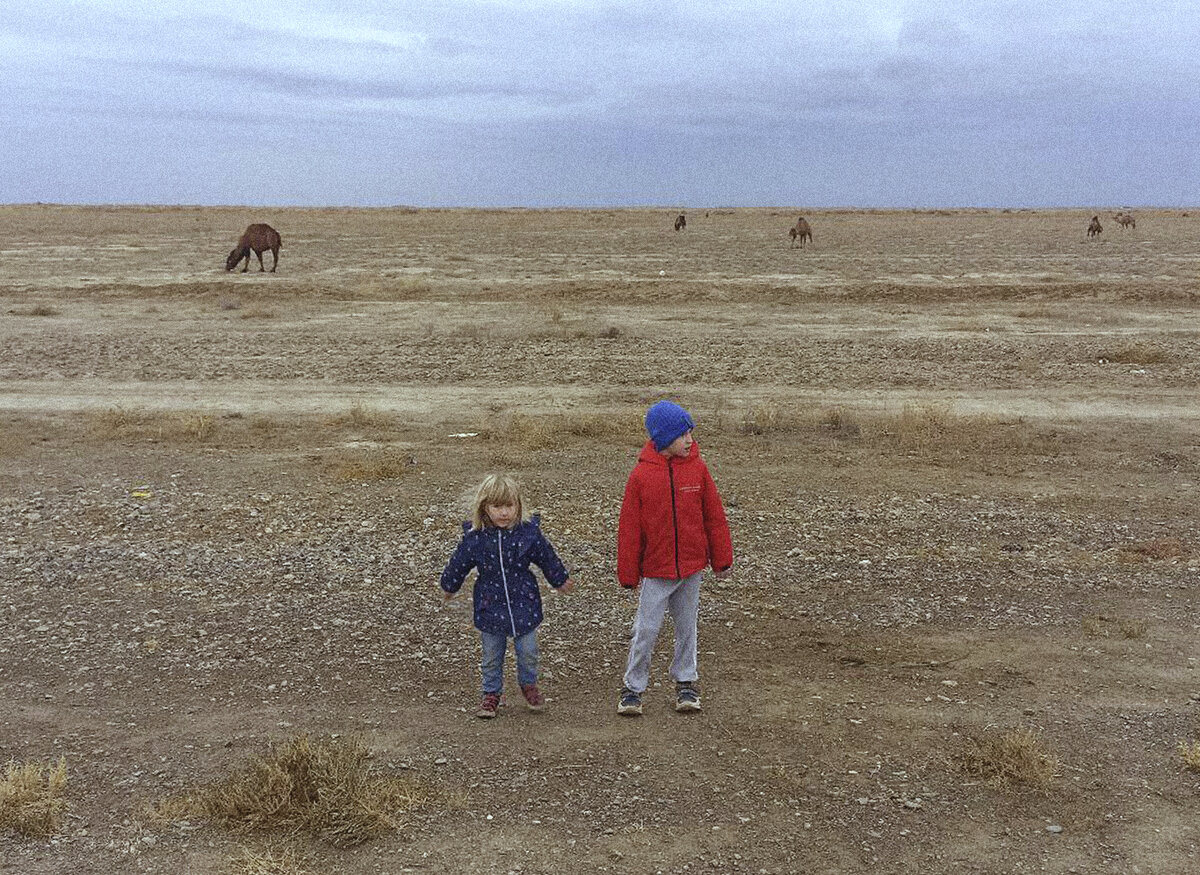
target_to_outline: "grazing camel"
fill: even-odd
[[[1087,236],[1090,238],[1099,235],[1103,230],[1098,218],[1098,216],[1093,216],[1087,230]]]
[[[804,217],[799,217],[795,225],[789,231],[789,235],[791,239],[793,248],[798,238],[802,249],[807,242],[812,242],[812,234],[810,225]]]
[[[1136,221],[1132,214],[1124,212],[1119,212],[1113,216],[1114,219],[1123,230],[1125,230],[1130,227],[1136,230]]]
[[[674,227],[675,231],[679,231],[686,228],[686,220],[685,215],[681,213],[677,217],[674,223]]]
[[[226,270],[231,272],[244,257],[246,264],[241,272],[247,272],[250,262],[251,250],[256,254],[260,264],[260,272],[264,271],[262,253],[267,250],[272,251],[273,261],[271,272],[275,272],[278,261],[278,254],[282,244],[281,238],[278,232],[267,224],[250,224],[226,259]]]

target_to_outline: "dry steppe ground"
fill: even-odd
[[[67,783],[49,838],[0,817],[0,870],[28,873],[1181,872],[1196,871],[1200,686],[1197,639],[1200,215],[1140,210],[1136,229],[1085,237],[1092,211],[807,211],[815,244],[791,249],[786,232],[801,210],[689,210],[686,231],[671,230],[676,210],[484,211],[0,206],[0,759],[14,769],[65,762]],[[640,444],[640,412],[662,396],[693,409],[700,443],[728,504],[738,562],[729,581],[706,580],[701,619],[703,713],[673,713],[666,626],[644,718],[620,719],[614,709],[634,603],[614,583],[614,530],[622,487]],[[572,596],[549,595],[540,638],[549,710],[533,715],[511,697],[497,721],[476,720],[478,643],[464,602],[441,605],[435,580],[457,537],[465,489],[492,470],[515,471],[580,585]],[[275,826],[261,811],[223,818],[199,803],[238,782],[257,786],[273,752],[300,747],[368,751],[362,786],[384,787],[367,819],[356,796]],[[247,223],[275,225],[285,241],[277,273],[224,273],[223,259]]]

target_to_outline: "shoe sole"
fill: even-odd
[[[700,702],[678,702],[675,706],[675,710],[678,712],[697,712],[702,710]]]
[[[493,711],[477,711],[476,714],[477,717],[483,719],[492,719],[497,716],[497,712]]]
[[[546,704],[533,704],[527,703],[527,707],[529,711],[536,712],[541,712],[545,710]]]
[[[643,713],[641,705],[631,706],[619,705],[617,710],[618,714],[628,716],[638,716]]]

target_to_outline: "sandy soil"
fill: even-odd
[[[1179,751],[1200,738],[1196,635],[1200,220],[1178,211],[1139,212],[1137,230],[1084,235],[1092,211],[808,212],[815,244],[790,248],[791,210],[689,210],[686,231],[671,230],[676,211],[289,210],[0,206],[0,605],[0,759],[68,762],[68,816],[51,840],[0,833],[0,869],[24,872],[1182,872],[1196,868],[1197,777]],[[666,627],[644,718],[619,718],[614,711],[634,603],[614,583],[614,523],[645,405],[667,395],[694,410],[701,447],[728,502],[738,564],[730,581],[706,581],[701,614],[701,714],[673,713]],[[541,637],[548,711],[532,715],[510,698],[497,721],[476,720],[478,642],[464,604],[441,605],[434,582],[455,541],[464,490],[492,469],[514,470],[581,587],[571,596],[549,595]],[[202,818],[154,815],[154,805],[217,781],[296,734],[364,740],[378,774],[409,779],[429,798],[386,834],[348,850],[310,836],[236,832]],[[991,777],[978,751],[1017,729],[1029,730],[1054,774],[1047,784]],[[247,223],[270,222],[285,240],[277,273],[224,273],[224,256]],[[246,861],[287,855],[292,862],[270,870]]]

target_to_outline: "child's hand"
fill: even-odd
[[[457,597],[461,591],[452,593],[443,590],[443,599],[444,603],[448,603]]]
[[[575,586],[574,579],[568,578],[561,586],[557,588],[557,591],[564,594],[569,594],[574,590]]]
[[[715,572],[714,573],[715,578],[720,580],[729,577],[731,569],[727,568],[723,570]]]

